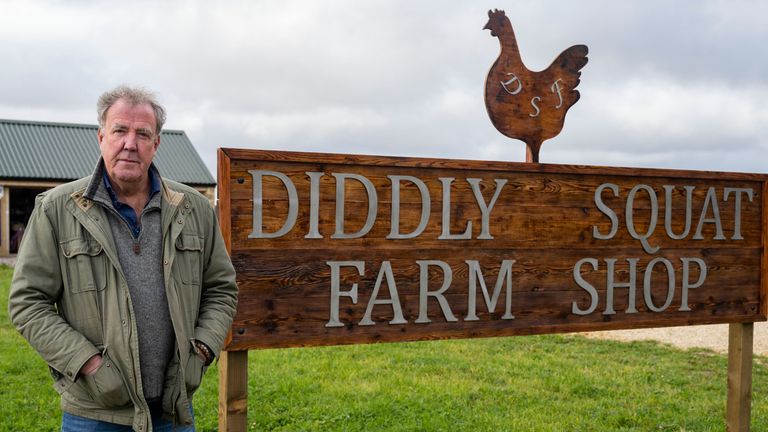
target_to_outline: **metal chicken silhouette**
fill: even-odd
[[[489,20],[484,29],[490,30],[492,36],[499,38],[501,49],[500,55],[492,66],[487,76],[485,86],[485,101],[487,110],[492,123],[500,132],[508,137],[524,141],[527,146],[526,161],[531,162],[538,162],[540,148],[543,141],[553,137],[560,133],[568,109],[579,100],[580,95],[576,88],[580,81],[581,69],[586,65],[588,49],[586,45],[575,45],[563,51],[547,69],[537,72],[527,69],[522,61],[515,36],[510,21],[502,10],[488,11]]]

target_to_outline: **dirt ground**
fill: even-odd
[[[624,341],[635,340],[655,340],[682,348],[691,348],[695,347],[706,348],[722,353],[728,353],[728,324],[718,324],[715,325],[677,327],[646,329],[591,332],[583,333],[587,337],[602,339],[608,339]],[[763,322],[755,323],[753,347],[755,355],[768,355],[768,322]]]

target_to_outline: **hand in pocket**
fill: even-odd
[[[108,408],[121,407],[127,405],[130,401],[130,397],[124,381],[120,372],[114,363],[105,351],[102,355],[102,365],[91,375],[86,375],[81,378],[85,387],[96,402],[103,406]]]

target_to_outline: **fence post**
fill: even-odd
[[[731,323],[729,328],[728,377],[728,386],[726,419],[728,432],[746,432],[750,431],[752,370],[753,354],[753,335],[754,327],[753,323]]]
[[[219,370],[219,432],[246,432],[247,428],[248,365],[248,351],[222,351],[218,364]]]

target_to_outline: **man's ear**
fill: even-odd
[[[160,141],[160,136],[159,133],[154,144],[154,150],[157,151],[158,147],[159,149]]]
[[[102,128],[98,128],[97,131],[97,139],[100,146],[104,137]]]

